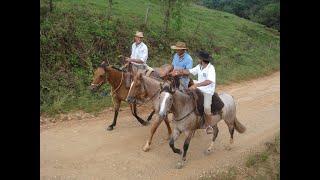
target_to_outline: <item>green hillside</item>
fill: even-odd
[[[108,58],[112,63],[119,66],[117,56],[121,54],[129,57],[134,31],[143,29],[145,36],[145,42],[149,49],[148,65],[153,66],[159,66],[165,63],[170,63],[172,52],[169,47],[178,40],[186,42],[191,56],[197,49],[205,49],[212,53],[215,59],[215,65],[217,73],[217,84],[234,82],[267,74],[279,70],[280,62],[280,36],[277,31],[228,13],[208,9],[204,7],[191,4],[183,9],[183,13],[180,19],[175,18],[171,22],[169,32],[166,37],[162,31],[163,16],[161,12],[161,5],[155,1],[141,0],[113,0],[112,17],[111,21],[107,21],[107,0],[53,0],[53,12],[48,11],[48,2],[43,0],[40,4],[40,89],[40,112],[47,114],[53,114],[81,109],[88,111],[98,111],[111,104],[110,96],[102,96],[98,93],[94,94],[87,91],[86,87],[90,84],[93,70],[104,58]],[[150,8],[147,26],[143,26],[148,5]],[[109,91],[108,85],[101,90]],[[182,22],[179,30],[179,20]]]

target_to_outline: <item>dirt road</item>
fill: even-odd
[[[44,125],[40,126],[40,172],[41,179],[156,179],[197,179],[202,172],[219,168],[236,163],[241,161],[245,154],[254,149],[261,148],[263,143],[271,139],[280,129],[280,73],[277,72],[269,76],[253,80],[225,86],[218,87],[218,92],[226,92],[234,96],[237,102],[237,118],[246,126],[247,130],[243,135],[235,132],[234,143],[229,150],[229,135],[227,127],[222,120],[218,125],[220,130],[213,153],[205,156],[204,151],[210,143],[211,135],[206,135],[203,130],[198,130],[191,141],[187,157],[187,163],[183,169],[175,169],[176,162],[181,158],[172,152],[166,140],[167,132],[164,122],[161,124],[154,138],[150,152],[143,152],[142,148],[148,137],[151,125],[142,127],[131,115],[129,110],[125,108],[120,112],[116,128],[111,132],[105,130],[107,124],[112,123],[113,111],[107,110],[95,117],[56,123],[52,126]],[[138,112],[145,118],[150,111],[140,107]],[[175,146],[182,148],[184,135],[181,135]]]

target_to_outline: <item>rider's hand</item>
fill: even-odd
[[[132,60],[130,58],[126,58],[125,60],[126,62],[130,62]]]
[[[170,74],[174,77],[180,74],[178,72],[177,70],[172,70],[172,72]]]
[[[189,88],[189,89],[194,90],[197,88],[196,84],[194,84],[190,87]]]

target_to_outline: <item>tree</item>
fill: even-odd
[[[181,29],[182,19],[182,14],[183,8],[190,4],[191,2],[195,2],[195,0],[161,0],[161,11],[162,11],[164,16],[163,25],[163,31],[166,35],[168,34],[171,22],[171,20],[174,20],[175,27],[176,27],[178,31],[180,27]],[[160,2],[156,0],[152,0],[150,1],[158,2]]]
[[[107,19],[110,20],[111,19],[112,11],[112,0],[108,0],[108,10],[106,11],[108,11],[107,15]]]
[[[53,7],[52,0],[49,0],[49,7],[51,13],[53,9]]]
[[[272,3],[265,6],[258,11],[255,17],[255,20],[260,23],[264,24],[269,27],[273,27],[277,29],[278,30],[280,30],[280,4],[278,3]]]
[[[173,8],[173,2],[174,4],[176,0],[161,0],[163,1],[164,13],[164,20],[163,25],[164,23],[164,28],[163,30],[166,34],[168,31],[168,29],[171,17],[171,13]]]
[[[260,23],[266,25],[266,26],[275,28],[279,30],[280,30],[280,0],[201,0],[202,4],[203,5],[209,8],[220,10],[235,14],[241,17]]]

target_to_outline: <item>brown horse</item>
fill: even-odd
[[[103,61],[99,67],[95,70],[93,80],[89,89],[94,92],[106,82],[107,82],[111,85],[112,89],[111,96],[112,94],[112,98],[114,105],[114,111],[115,111],[113,120],[112,124],[108,126],[107,130],[113,130],[114,126],[116,126],[117,118],[121,102],[126,100],[127,95],[129,90],[130,89],[125,86],[125,80],[124,74],[126,73],[119,69],[109,65],[104,61]],[[137,113],[136,104],[130,104],[130,108],[133,115],[142,125],[147,125],[148,123],[151,119],[155,111],[152,111],[148,117],[146,122],[137,115]]]

